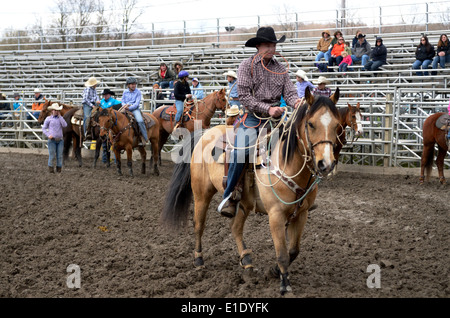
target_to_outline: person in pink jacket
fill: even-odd
[[[341,55],[343,58],[343,59],[339,65],[339,72],[344,72],[344,76],[346,71],[347,73],[348,65],[349,67],[352,63],[351,55],[348,54],[348,52],[344,51],[341,54]]]

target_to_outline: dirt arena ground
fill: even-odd
[[[158,222],[166,188],[172,173],[173,163],[164,162],[160,176],[141,175],[139,162],[135,163],[135,178],[128,176],[125,162],[124,175],[119,178],[114,167],[106,168],[101,164],[95,171],[88,160],[81,169],[72,161],[67,163],[61,174],[48,174],[46,155],[2,154],[0,158],[1,190],[0,209],[0,298],[77,298],[81,297],[156,298],[279,298],[279,281],[270,277],[266,272],[276,261],[266,215],[251,214],[246,224],[245,234],[247,247],[252,249],[256,275],[251,279],[245,279],[240,268],[235,244],[229,232],[229,221],[216,213],[217,197],[211,206],[203,243],[206,269],[197,270],[192,266],[194,241],[192,222],[182,234],[163,233]],[[435,176],[429,184],[419,187],[416,177],[401,175],[385,175],[339,172],[336,176],[321,183],[317,202],[320,206],[310,214],[303,237],[300,255],[290,268],[290,279],[293,290],[291,297],[386,298],[418,297],[423,298],[448,298],[450,294],[449,250],[450,246],[450,186],[440,186]],[[74,264],[80,267],[81,288],[68,288],[68,266]],[[376,272],[367,269],[372,264],[379,267],[380,288],[368,288],[368,277]]]

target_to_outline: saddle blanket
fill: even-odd
[[[450,124],[450,115],[448,114],[444,114],[440,116],[436,122],[436,126],[437,128],[442,130],[446,130],[449,128]]]
[[[177,112],[176,108],[173,104],[173,106],[166,106],[160,114],[160,116],[163,120],[170,121],[175,119],[175,116]],[[190,119],[190,118],[186,111],[183,116],[183,122],[189,121]]]

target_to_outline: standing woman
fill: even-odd
[[[67,126],[67,124],[63,117],[61,116],[60,111],[63,107],[61,104],[61,107],[58,103],[54,103],[47,109],[52,111],[52,114],[45,119],[43,126],[43,132],[48,138],[48,144],[49,156],[48,165],[50,174],[54,172],[53,162],[56,156],[56,172],[60,173],[62,166],[64,142],[63,137],[63,128]]]
[[[423,70],[427,70],[433,59],[435,55],[435,51],[434,46],[429,43],[427,36],[422,36],[421,39],[421,43],[417,46],[415,54],[416,60],[413,64],[412,67],[414,69],[418,69],[422,68]],[[425,73],[420,72],[416,72],[416,75],[420,76],[425,75],[429,75],[428,71],[423,72]]]
[[[175,121],[177,124],[177,128],[181,123],[181,121],[184,108],[184,103],[185,99],[189,99],[192,98],[190,87],[188,81],[189,74],[187,71],[181,70],[178,75],[179,81],[174,85],[174,89],[175,103],[177,111]]]
[[[437,54],[433,61],[432,66],[433,69],[438,69],[438,64],[442,67],[440,68],[445,68],[445,64],[450,62],[450,43],[446,34],[441,34],[440,38],[437,45]],[[435,75],[438,73],[434,71],[431,75]]]

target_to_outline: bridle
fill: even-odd
[[[355,119],[355,121],[353,121],[352,114],[352,112],[350,111],[347,116],[350,116],[350,125],[349,125],[351,129],[350,130],[349,136],[347,135],[346,135],[346,139],[346,140],[351,139],[350,145],[352,145],[354,141],[355,141],[360,137],[359,135],[355,137],[355,133],[356,131],[354,127],[355,125],[357,128],[358,124],[362,124],[361,121],[362,120]],[[358,111],[361,117],[361,114],[358,109],[355,111],[355,115]],[[347,138],[347,137],[351,137],[349,138]]]
[[[305,131],[306,141],[311,154],[312,167],[311,168],[308,164],[307,166],[312,174],[321,178],[323,178],[324,177],[322,173],[317,166],[317,164],[315,158],[316,157],[314,149],[317,146],[321,144],[330,144],[333,150],[335,148],[336,144],[337,143],[330,140],[321,140],[313,144],[311,141],[309,134],[308,123],[308,116],[309,110],[309,106],[308,108],[305,115],[305,127],[304,125]],[[297,132],[297,138],[301,140],[298,129]]]

